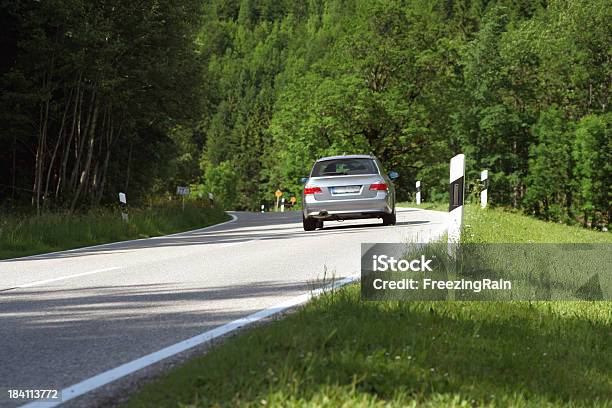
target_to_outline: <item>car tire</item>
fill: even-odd
[[[317,227],[318,222],[316,219],[308,218],[307,218],[303,216],[303,227],[304,231],[314,231]]]
[[[384,214],[382,218],[383,218],[383,224],[384,226],[391,225],[395,225],[396,223],[396,215],[395,208],[394,208],[392,213],[390,214]]]

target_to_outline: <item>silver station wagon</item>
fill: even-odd
[[[396,224],[395,199],[395,188],[392,182],[400,176],[395,172],[385,173],[379,160],[371,155],[342,155],[322,158],[316,161],[308,178],[301,179],[306,183],[302,194],[303,212],[303,226],[305,231],[311,231],[323,227],[324,221],[372,218],[382,218],[384,225],[392,225]]]

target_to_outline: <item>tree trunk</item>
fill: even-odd
[[[127,194],[129,184],[130,176],[130,171],[132,155],[133,142],[131,141],[130,141],[128,157],[127,169],[126,174],[126,178],[124,192]]]
[[[70,179],[69,186],[71,191],[75,191],[79,182],[79,178],[78,176],[81,169],[81,160],[86,142],[85,143],[91,124],[93,111],[96,98],[96,91],[92,90],[89,107],[84,126],[81,129],[81,116],[77,123],[77,128],[75,144],[75,161]]]
[[[39,135],[39,139],[36,153],[35,164],[35,176],[33,190],[33,199],[36,209],[37,216],[40,216],[40,202],[42,182],[42,178],[44,163],[45,150],[48,121],[48,116],[50,104],[50,96],[48,96],[44,106],[41,106],[40,113]]]
[[[14,134],[13,141],[13,154],[11,180],[12,188],[11,199],[14,204],[15,199],[16,185],[16,165],[17,143],[17,139],[16,134]]]
[[[42,183],[42,179],[44,168],[44,162],[45,152],[49,113],[51,98],[51,85],[50,85],[54,75],[54,69],[55,55],[53,51],[50,58],[49,70],[44,77],[42,86],[46,99],[44,105],[44,114],[43,109],[41,105],[41,114],[39,127],[40,131],[39,136],[39,141],[36,153],[35,166],[35,175],[33,196],[36,206],[37,217],[40,215],[40,202]]]
[[[87,145],[88,143],[88,149],[87,156],[79,181],[75,194],[74,194],[70,208],[70,213],[74,212],[80,195],[87,180],[89,173],[92,160],[93,153],[95,141],[95,135],[97,118],[99,110],[99,101],[97,98],[93,101],[94,105],[90,125],[88,131],[89,135]]]
[[[62,118],[58,135],[48,168],[43,196],[43,205],[46,205],[46,201],[47,197],[50,179],[54,169],[54,165],[58,150],[63,139],[65,134],[64,130],[66,119],[73,93],[73,89],[71,89],[66,104]]]
[[[90,205],[94,206],[97,198],[99,185],[101,157],[102,157],[104,148],[104,140],[109,128],[110,119],[109,108],[107,105],[103,110],[102,119],[100,125],[100,134],[105,136],[104,138],[98,138],[97,147],[95,157],[95,163],[90,184],[88,190],[88,196],[90,200]]]
[[[95,204],[97,206],[99,205],[103,196],[105,185],[107,172],[112,150],[112,145],[114,137],[114,130],[112,118],[111,116],[109,119],[109,129],[107,133],[106,144],[106,154],[103,165],[102,169],[102,173],[100,185]],[[117,136],[121,135],[122,124],[120,124],[117,132]]]
[[[76,129],[82,110],[83,92],[81,91],[80,82],[80,74],[77,83],[75,102],[73,113],[72,123],[70,133],[64,149],[59,179],[56,186],[55,199],[57,200],[63,190],[65,190],[65,186],[67,173],[67,166],[72,143]]]

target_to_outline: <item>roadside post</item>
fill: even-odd
[[[419,205],[421,204],[421,181],[419,180],[420,181],[416,181],[416,204]]]
[[[488,170],[482,170],[481,173],[480,177],[481,185],[481,195],[480,193],[481,208],[485,209],[487,205],[488,195]]]
[[[450,162],[450,177],[449,181],[450,193],[448,235],[448,244],[455,244],[459,243],[463,219],[464,190],[465,154],[460,154],[453,157]]]
[[[212,208],[213,205],[214,207],[214,196],[212,192],[209,192],[208,195],[209,200]]]
[[[122,220],[126,221],[127,223],[128,219],[127,207],[126,194],[121,192],[119,194],[119,199],[121,211]]]
[[[189,187],[181,186],[177,186],[177,194],[181,196],[182,198],[182,208],[183,212],[185,208],[185,196],[189,195],[190,191]]]
[[[261,213],[264,213],[265,205],[263,204],[261,204]]]
[[[464,190],[465,158],[465,154],[460,154],[453,157],[450,162],[449,193],[450,193],[449,208],[448,233],[448,247],[447,252],[449,257],[453,263],[451,268],[448,272],[448,280],[456,280],[458,267],[457,262],[461,232],[463,220]],[[447,300],[455,300],[455,294],[454,290],[449,290]]]
[[[282,198],[281,201],[281,212],[284,212],[285,208],[285,198]]]
[[[276,190],[275,194],[276,200],[275,211],[279,212],[278,211],[279,207],[279,202],[280,198],[283,194],[281,190]]]

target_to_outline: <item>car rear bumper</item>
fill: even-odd
[[[306,196],[304,204],[304,216],[323,219],[334,219],[365,218],[378,217],[392,212],[393,210],[389,204],[386,193],[381,193],[374,198],[354,199],[317,201],[311,196]]]

